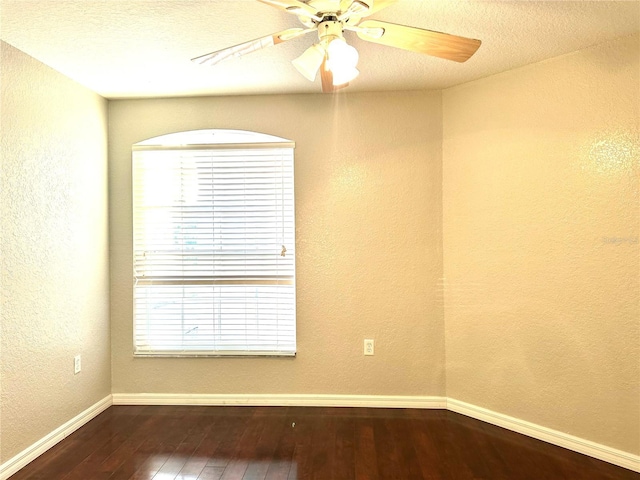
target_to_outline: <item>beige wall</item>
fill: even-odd
[[[368,394],[383,395],[444,395],[444,345],[442,304],[438,302],[437,282],[442,273],[441,242],[441,94],[418,92],[338,95],[299,95],[123,101],[110,102],[110,140],[111,284],[113,392],[214,393]],[[202,128],[231,128],[258,131],[291,139],[297,143],[295,155],[298,355],[295,359],[179,358],[132,358],[132,266],[130,168],[132,143],[168,132]],[[376,339],[376,356],[363,357],[363,338]]]
[[[639,38],[635,36],[444,91],[444,104],[438,92],[200,98],[109,102],[110,191],[111,331],[108,325],[106,186],[106,101],[9,46],[2,43],[2,208],[1,438],[0,464],[109,393],[111,382],[114,393],[297,393],[399,395],[444,395],[634,453],[640,453],[639,212]],[[202,128],[235,128],[259,131],[296,140],[296,191],[298,302],[298,356],[294,359],[133,359],[132,354],[130,147],[137,141],[169,132]],[[376,338],[376,356],[362,357],[362,339]],[[72,357],[83,354],[83,372],[74,377]],[[446,332],[440,283],[444,268]],[[109,338],[113,374],[110,380]]]
[[[638,141],[640,111],[639,36],[633,36],[444,91],[443,199],[447,396],[633,453],[640,453],[640,399],[639,172],[640,145]]]
[[[110,393],[110,357],[108,295],[107,171],[106,156],[107,101],[5,43],[1,43],[2,82],[1,99],[0,202],[1,288],[2,292],[0,369],[1,389],[1,441],[0,464],[7,460]],[[74,377],[73,358],[75,354],[82,354],[82,372]]]

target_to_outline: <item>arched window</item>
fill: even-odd
[[[168,134],[141,142],[133,146],[132,158],[133,178],[134,328],[135,355],[197,356],[202,355],[294,355],[296,350],[295,311],[295,228],[294,220],[293,142],[261,133],[232,130],[200,130]]]

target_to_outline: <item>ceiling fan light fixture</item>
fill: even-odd
[[[345,68],[347,69],[342,69],[336,72],[332,70],[333,78],[333,85],[338,86],[347,84],[353,80],[358,76],[360,72],[355,68]]]
[[[359,58],[357,50],[352,46],[348,45],[343,38],[334,38],[329,44],[327,49],[329,68],[333,71],[340,69],[355,68],[357,65]]]
[[[319,44],[314,44],[306,50],[297,58],[292,61],[292,63],[297,70],[306,78],[310,81],[314,82],[318,71],[324,59],[325,53],[324,49]]]
[[[340,85],[346,84],[358,76],[359,72],[356,68],[359,57],[357,50],[352,46],[348,45],[343,38],[335,38],[329,44],[327,48],[328,57],[327,66],[333,75],[333,85]]]

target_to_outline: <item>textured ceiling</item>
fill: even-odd
[[[317,39],[313,33],[212,67],[190,63],[192,57],[300,25],[296,17],[254,0],[0,0],[1,36],[3,40],[107,98],[321,92],[320,80],[311,83],[299,74],[290,63]],[[370,18],[440,31],[482,40],[482,45],[474,57],[462,64],[362,41],[354,34],[346,31],[345,38],[360,52],[359,75],[348,91],[370,91],[444,88],[580,49],[617,37],[640,31],[640,1],[558,1],[400,0]]]

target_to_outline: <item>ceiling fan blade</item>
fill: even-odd
[[[266,47],[270,47],[297,37],[314,30],[314,29],[293,28],[286,30],[230,47],[203,55],[192,59],[193,62],[205,65],[214,65],[222,61],[230,58],[239,57]]]
[[[367,41],[425,54],[459,62],[465,62],[475,53],[481,44],[482,41],[439,32],[374,20],[367,20],[358,25],[357,33],[360,38]],[[365,31],[379,32],[383,30],[382,35],[370,35]]]
[[[342,88],[348,87],[349,83],[338,85],[333,85],[333,74],[327,66],[327,62],[328,56],[326,55],[320,68],[320,72],[322,84],[322,93],[332,93]]]
[[[399,0],[364,0],[370,7],[367,13],[362,14],[362,16],[369,16],[374,14],[379,11],[397,2]]]
[[[281,9],[293,14],[297,15],[301,15],[320,20],[318,16],[318,11],[314,8],[306,3],[298,0],[257,0],[263,3]]]
[[[347,12],[351,6],[353,2],[353,0],[340,0],[340,3],[339,8],[340,12]]]
[[[329,93],[333,92],[335,88],[333,84],[333,75],[331,71],[327,67],[327,58],[326,54],[320,69],[321,78],[322,84],[322,93]]]

